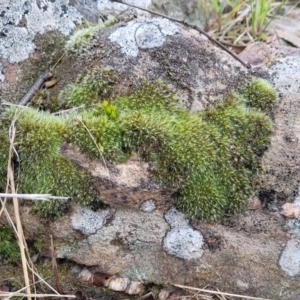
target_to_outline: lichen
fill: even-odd
[[[125,96],[105,100],[102,92],[108,87],[100,81],[104,71],[95,68],[80,79],[78,84],[67,88],[62,94],[67,107],[81,106],[81,110],[62,116],[54,117],[49,114],[28,109],[24,110],[18,119],[17,150],[20,156],[18,185],[21,192],[44,192],[73,197],[80,203],[90,204],[95,196],[91,183],[84,174],[59,154],[59,147],[64,142],[75,144],[92,158],[117,162],[124,162],[133,153],[138,153],[144,161],[149,162],[152,175],[158,182],[177,189],[175,203],[178,208],[190,217],[198,219],[219,220],[229,213],[245,211],[247,200],[255,188],[253,183],[260,170],[260,158],[268,145],[272,127],[269,117],[260,109],[269,110],[268,106],[273,104],[273,90],[265,84],[266,90],[271,90],[271,95],[261,92],[263,104],[259,105],[259,98],[254,102],[248,98],[246,92],[241,96],[230,94],[217,104],[201,112],[190,112],[180,106],[166,85],[159,83],[146,83],[139,89]],[[40,214],[47,216],[59,216],[68,205],[68,202],[55,202],[47,204],[39,202],[36,207]],[[5,150],[0,149],[0,153],[5,154]],[[13,116],[7,112],[5,116]]]

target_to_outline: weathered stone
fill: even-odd
[[[282,269],[283,270],[290,276],[296,276],[300,274],[300,242],[294,239],[293,239],[289,241],[288,241],[284,250],[280,257],[279,264]]]
[[[256,210],[226,219],[222,225],[188,221],[182,214],[171,208],[173,191],[156,184],[149,175],[148,165],[134,156],[124,165],[104,165],[101,161],[92,161],[71,145],[65,145],[60,152],[73,162],[90,173],[103,201],[111,207],[106,210],[96,211],[72,205],[68,213],[58,220],[52,221],[40,219],[32,215],[31,206],[21,206],[21,212],[26,237],[33,240],[39,238],[43,241],[44,255],[49,245],[49,234],[53,235],[56,242],[56,252],[58,257],[69,259],[103,273],[114,274],[118,273],[122,276],[147,283],[166,284],[170,282],[197,286],[210,284],[225,291],[276,299],[292,299],[300,290],[299,279],[294,277],[300,273],[298,256],[299,248],[297,235],[295,231],[299,226],[299,220],[293,220],[293,231],[287,232],[284,226],[285,221],[277,212]],[[211,45],[205,38],[168,21],[156,18],[149,20],[135,20],[128,23],[118,24],[99,32],[93,39],[91,49],[78,58],[65,57],[55,71],[58,83],[51,92],[54,97],[69,84],[74,83],[77,76],[96,66],[113,68],[119,75],[114,94],[123,94],[133,86],[138,86],[144,80],[162,79],[173,87],[181,103],[190,109],[200,110],[217,101],[226,93],[236,89],[247,81],[247,70],[225,53]],[[264,159],[262,188],[268,191],[273,190],[291,197],[299,182],[298,121],[297,114],[299,110],[297,99],[299,87],[294,74],[298,69],[298,60],[296,54],[290,59],[280,58],[281,52],[276,50],[280,55],[271,54],[269,62],[262,53],[252,60],[255,64],[266,63],[263,69],[254,68],[253,73],[271,80],[282,94],[278,107],[273,111],[276,128],[270,149]],[[33,35],[26,36],[29,49],[24,56],[34,49]],[[23,59],[14,57],[11,48],[5,53],[7,60]],[[66,20],[64,31],[76,25]],[[11,66],[10,72],[17,77],[18,71]],[[31,31],[42,32],[45,28],[38,30],[31,25]],[[68,13],[69,9],[60,7],[59,11]],[[12,81],[2,83],[11,86],[16,83]],[[289,88],[290,79],[296,84]],[[37,8],[34,4],[27,9]]]
[[[87,170],[94,177],[94,185],[101,195],[101,200],[112,207],[127,207],[140,209],[142,205],[146,205],[147,201],[151,201],[152,208],[165,212],[172,204],[172,195],[175,190],[164,187],[158,184],[150,177],[147,164],[140,160],[139,156],[132,156],[125,164],[115,165],[105,165],[100,161],[90,160],[75,147],[69,145],[62,150],[62,153],[77,165]]]
[[[298,100],[300,92],[300,85],[298,80],[300,67],[300,53],[299,49],[284,47],[278,47],[261,44],[255,44],[248,47],[245,52],[241,54],[241,58],[255,64],[254,72],[257,72],[272,82],[278,93],[279,97],[278,105],[273,109],[274,127],[274,133],[271,139],[271,144],[267,152],[264,154],[262,167],[263,171],[260,185],[263,192],[271,197],[279,197],[279,199],[293,201],[298,189],[300,178],[300,171],[298,167],[300,162],[300,150],[299,146],[300,132],[300,117],[299,119],[300,104]]]

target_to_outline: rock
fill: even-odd
[[[57,257],[72,260],[89,268],[89,272],[95,274],[117,274],[133,282],[161,284],[174,283],[198,286],[212,285],[224,291],[275,299],[291,299],[300,291],[298,263],[298,243],[286,231],[282,217],[257,210],[225,218],[222,224],[200,222],[189,220],[172,206],[175,191],[155,182],[150,175],[149,166],[136,155],[131,156],[125,164],[104,164],[102,160],[92,160],[73,145],[66,143],[59,152],[92,177],[93,183],[101,198],[109,207],[104,210],[80,207],[72,202],[66,214],[55,221],[42,219],[33,215],[30,205],[20,207],[26,238],[33,240],[39,238],[43,241],[43,248],[48,249],[50,233],[55,238]],[[298,121],[297,117],[298,105],[295,96],[298,92],[297,78],[293,79],[295,86],[288,87],[290,77],[297,71],[298,63],[296,54],[291,59],[273,55],[267,63],[264,55],[251,60],[257,67],[250,73],[228,55],[215,47],[205,38],[197,33],[186,30],[181,26],[159,18],[139,19],[113,25],[94,34],[90,46],[79,58],[68,54],[55,69],[58,82],[49,92],[54,98],[70,84],[75,83],[78,76],[96,67],[108,67],[119,75],[113,88],[104,97],[122,95],[134,87],[140,86],[142,81],[162,79],[173,88],[182,105],[191,110],[202,110],[217,102],[227,93],[237,89],[247,82],[250,74],[256,74],[272,81],[280,93],[284,92],[278,105],[273,111],[276,126],[270,149],[264,158],[262,189],[291,197],[298,185]],[[41,62],[41,55],[34,53],[28,62],[11,65],[8,61],[20,61],[28,56],[35,47],[33,42],[34,26],[31,34],[28,28],[17,27],[17,20],[10,33],[26,30],[25,38],[14,46],[21,47],[25,42],[27,49],[16,56],[17,51],[11,48],[3,49],[7,61],[2,62],[4,73],[0,79],[4,80],[2,97],[17,102],[19,93],[12,92],[15,84],[19,92],[25,90],[30,84],[16,78],[20,74],[29,74],[28,70],[37,62]],[[74,27],[76,18],[80,21],[81,15],[77,11],[56,6],[59,1],[49,3],[51,9],[57,8],[60,13],[73,11],[60,30],[66,34]],[[28,15],[35,20],[42,13],[35,3],[27,9],[35,9]],[[51,27],[56,28],[59,19],[52,19]],[[265,68],[257,69],[261,63],[266,63]],[[41,32],[47,28],[41,23]],[[83,1],[71,1],[77,5]],[[92,278],[86,272],[87,280]],[[91,7],[97,5],[93,0]],[[25,14],[22,4],[20,10]],[[160,299],[167,298],[161,294]],[[18,19],[18,15],[10,17]]]
[[[108,287],[108,289],[115,291],[121,291],[126,293],[130,295],[136,295],[140,293],[141,293],[144,288],[143,284],[141,282],[137,281],[131,281],[127,278],[125,278],[118,276],[114,276],[97,272],[93,273],[91,272],[87,269],[83,269],[79,275],[80,280],[84,282],[87,282],[99,287]]]
[[[263,194],[270,198],[278,197],[280,199],[292,202],[299,188],[300,172],[297,166],[300,164],[299,152],[300,122],[298,117],[299,105],[298,98],[300,89],[298,77],[300,61],[300,53],[299,49],[284,47],[272,46],[261,44],[255,44],[250,46],[241,54],[241,58],[255,65],[254,70],[272,82],[278,93],[279,97],[278,105],[273,109],[274,127],[274,132],[271,141],[270,147],[264,155],[262,163],[262,172],[260,188]]]
[[[257,196],[253,196],[249,198],[248,205],[248,209],[251,210],[257,210],[261,208],[261,203],[260,199]]]
[[[175,190],[166,188],[156,183],[149,177],[148,165],[143,162],[137,155],[132,157],[124,164],[105,167],[101,161],[90,160],[75,147],[69,145],[62,150],[62,153],[77,165],[89,171],[89,172],[94,178],[98,178],[95,182],[96,189],[100,192],[103,202],[113,207],[127,207],[139,209],[148,212],[156,210],[165,211],[172,205],[171,197]],[[97,221],[97,227],[101,223]]]
[[[82,18],[78,11],[73,7],[68,5],[68,1],[50,1],[42,5],[39,3],[21,0],[17,0],[13,2],[4,0],[1,4],[0,8],[2,17],[0,23],[1,32],[0,57],[7,59],[10,63],[19,62],[29,57],[29,54],[33,52],[36,46],[33,41],[35,34],[42,34],[50,28],[53,30],[58,30],[64,34],[68,34],[75,29],[75,22],[80,23]]]
[[[291,203],[285,203],[282,207],[283,212],[282,210],[281,214],[288,218],[292,219],[297,218],[300,216],[300,208]]]
[[[295,240],[290,240],[286,245],[285,249],[281,255],[279,262],[280,267],[290,276],[296,276],[300,274],[300,246],[299,241]]]

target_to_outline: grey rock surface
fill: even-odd
[[[283,271],[284,270],[289,276],[296,276],[300,274],[300,241],[298,238],[297,240],[293,239],[289,241],[288,241],[283,252],[282,252],[281,256],[279,260],[279,265]]]
[[[70,218],[73,229],[80,231],[82,234],[87,235],[95,234],[105,223],[108,217],[109,218],[112,214],[113,213],[109,210],[102,210],[98,212],[95,212],[87,208],[76,207],[76,211],[72,214]]]
[[[193,228],[187,226],[185,227],[175,227],[169,231],[164,239],[163,243],[163,247],[165,251],[171,255],[188,260],[193,259],[197,259],[201,258],[204,253],[202,249],[203,243],[203,238],[199,231],[193,229]]]
[[[178,211],[172,206],[165,214],[165,219],[172,229],[167,233],[163,241],[163,247],[165,251],[171,255],[188,260],[201,258],[204,252],[202,249],[204,243],[203,238],[201,232],[195,229],[189,224],[189,220],[185,216],[185,215]]]
[[[140,206],[140,210],[142,210],[144,212],[152,212],[156,209],[155,200],[151,199],[144,201]]]
[[[298,255],[299,245],[297,236],[285,231],[283,218],[278,214],[257,210],[226,219],[223,224],[209,224],[202,222],[193,222],[171,207],[173,190],[168,190],[154,182],[149,175],[148,166],[137,157],[131,157],[126,164],[104,167],[101,161],[92,161],[70,144],[60,152],[93,176],[97,188],[104,202],[112,206],[109,211],[96,212],[73,206],[65,216],[55,222],[34,217],[29,206],[22,206],[21,211],[26,238],[33,239],[42,238],[45,249],[49,247],[49,234],[53,234],[58,245],[56,250],[58,257],[70,259],[104,273],[116,274],[147,283],[165,284],[169,282],[196,286],[209,284],[229,292],[240,293],[267,298],[289,300],[299,293],[300,287],[298,278],[299,270],[293,267],[299,265]],[[95,67],[108,67],[116,71],[119,77],[114,94],[123,94],[133,86],[138,86],[144,80],[162,79],[175,89],[180,102],[189,109],[200,110],[217,101],[227,92],[234,90],[246,81],[249,74],[244,68],[225,53],[211,45],[205,38],[192,31],[187,31],[175,23],[168,28],[160,25],[170,23],[157,19],[118,24],[98,32],[93,39],[91,49],[79,57],[65,57],[56,69],[57,85],[49,92],[54,97],[69,84],[75,82],[77,76]],[[275,84],[282,95],[278,107],[274,109],[275,131],[269,152],[265,156],[263,185],[265,190],[271,190],[291,196],[299,183],[298,114],[299,110],[298,103],[299,85],[295,75],[298,69],[297,54],[290,59],[271,56],[272,64],[266,63],[263,75]],[[8,68],[5,64],[6,88],[17,83],[20,89],[25,88],[17,79],[20,70],[26,72],[23,65],[14,64]],[[33,23],[26,29],[29,51],[34,51],[33,34],[57,26],[56,19],[50,18],[51,24],[39,29],[34,29]],[[65,35],[81,17],[78,6],[65,21]],[[112,35],[129,26],[122,40],[117,39],[111,40]],[[138,51],[129,56],[123,49],[126,42]],[[14,59],[12,47],[2,50],[7,60]],[[28,8],[22,5],[18,8],[24,15],[26,10],[38,9],[34,1]],[[20,22],[17,16],[11,16],[16,24]],[[296,86],[289,86],[290,78]],[[59,12],[70,11],[60,7]],[[38,18],[41,11],[31,18]],[[171,28],[171,34],[164,33]],[[58,1],[50,2],[57,6]],[[282,159],[278,165],[276,159]]]
[[[118,14],[128,9],[128,6],[123,4],[115,3],[114,3],[109,0],[98,0],[97,5],[98,10],[102,13],[106,15],[113,14]],[[128,0],[127,3],[139,6],[143,8],[148,8],[151,4],[151,0],[146,0],[142,1],[136,0]],[[149,18],[149,14],[140,10],[135,10],[138,15],[143,16],[148,16]]]
[[[179,33],[179,28],[173,23],[166,19],[161,19],[153,18],[155,19],[141,21],[135,20],[130,22],[124,27],[120,27],[109,36],[110,41],[118,43],[121,47],[121,52],[129,56],[137,57],[140,49],[144,50],[161,47],[164,43],[168,35],[173,36]]]
[[[269,201],[277,201],[281,200],[286,201],[293,202],[295,197],[298,193],[300,178],[300,170],[298,166],[300,165],[300,120],[299,116],[300,108],[300,104],[298,100],[300,96],[300,83],[299,79],[300,73],[300,53],[299,49],[284,47],[274,47],[261,44],[257,44],[249,47],[241,57],[245,60],[250,61],[253,65],[255,70],[261,74],[272,83],[278,92],[279,98],[277,105],[273,108],[274,128],[274,133],[271,138],[271,143],[269,149],[265,152],[262,162],[262,171],[261,184],[262,194],[270,198]]]
[[[0,2],[0,12],[1,16],[0,21],[1,43],[0,44],[0,57],[6,59],[11,63],[21,61],[29,57],[29,54],[33,52],[35,48],[33,40],[36,34],[42,34],[47,30],[57,30],[66,35],[70,33],[75,28],[75,24],[81,22],[82,16],[75,8],[69,5],[69,0],[51,1],[32,1],[18,0],[14,1],[4,0]]]

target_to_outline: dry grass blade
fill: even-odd
[[[53,196],[49,194],[20,194],[4,193],[0,193],[0,197],[11,198],[18,198],[28,200],[39,200],[50,201],[50,199],[57,199],[68,200],[69,198],[70,197],[65,197]]]
[[[47,297],[54,298],[76,298],[76,296],[74,295],[69,295],[51,294],[30,294],[18,292],[1,292],[0,294],[1,300],[3,296],[4,298],[5,296],[4,300],[10,299],[12,297],[27,297],[29,296],[31,298],[49,298]]]
[[[0,195],[0,202],[1,206],[0,215],[4,212],[8,222],[14,231],[17,238],[20,250],[24,278],[25,284],[23,288],[15,292],[0,292],[0,299],[9,299],[12,297],[18,296],[27,297],[27,299],[36,298],[53,297],[57,297],[61,298],[65,297],[70,298],[75,298],[75,295],[62,295],[49,285],[35,270],[33,263],[32,263],[23,232],[19,211],[19,207],[18,198],[33,199],[44,198],[44,200],[55,199],[68,199],[68,197],[57,197],[46,194],[18,194],[16,191],[14,179],[14,172],[12,164],[12,158],[14,153],[17,157],[19,155],[14,147],[14,141],[16,133],[15,123],[19,115],[16,115],[13,120],[9,129],[9,138],[10,142],[8,162],[6,192]],[[39,283],[40,281],[56,294],[40,294],[32,293],[30,288],[33,284],[33,288],[35,291],[35,284]],[[7,198],[13,198],[16,226],[15,225],[6,207]],[[29,270],[32,274],[34,283],[30,286],[29,274]],[[35,282],[35,277],[39,279]],[[1,197],[5,197],[3,201]]]
[[[82,108],[85,108],[85,105],[81,105],[81,106],[70,108],[72,109],[61,110],[57,112],[52,113],[52,115],[60,115],[66,113],[70,113],[78,110]]]
[[[209,293],[209,294],[226,296],[239,298],[255,300],[269,300],[271,299],[253,297],[252,296],[248,296],[236,294],[228,293],[217,291],[210,290],[197,288],[195,287],[185,286],[183,285],[173,284],[173,286],[184,289],[189,290],[199,291],[205,293]]]
[[[101,149],[100,148],[95,139],[93,135],[89,129],[84,123],[81,117],[77,115],[76,114],[77,119],[82,125],[88,133],[96,147],[102,159],[103,163],[104,166],[106,170],[108,175],[109,175],[110,182],[112,183],[112,181],[110,177],[110,172],[107,166],[105,159],[103,155],[103,150]]]
[[[16,222],[16,227],[18,235],[18,242],[20,250],[25,286],[26,286],[26,292],[28,300],[31,300],[31,296],[30,283],[28,272],[26,255],[25,252],[26,242],[24,237],[23,230],[20,217],[18,199],[15,197],[13,197],[13,201],[14,211]],[[15,117],[12,122],[10,127],[9,134],[10,143],[9,154],[8,164],[7,171],[8,180],[10,187],[11,193],[16,194],[14,179],[14,174],[12,166],[12,156],[15,151],[14,146],[14,141],[16,133],[15,123],[18,117]]]

